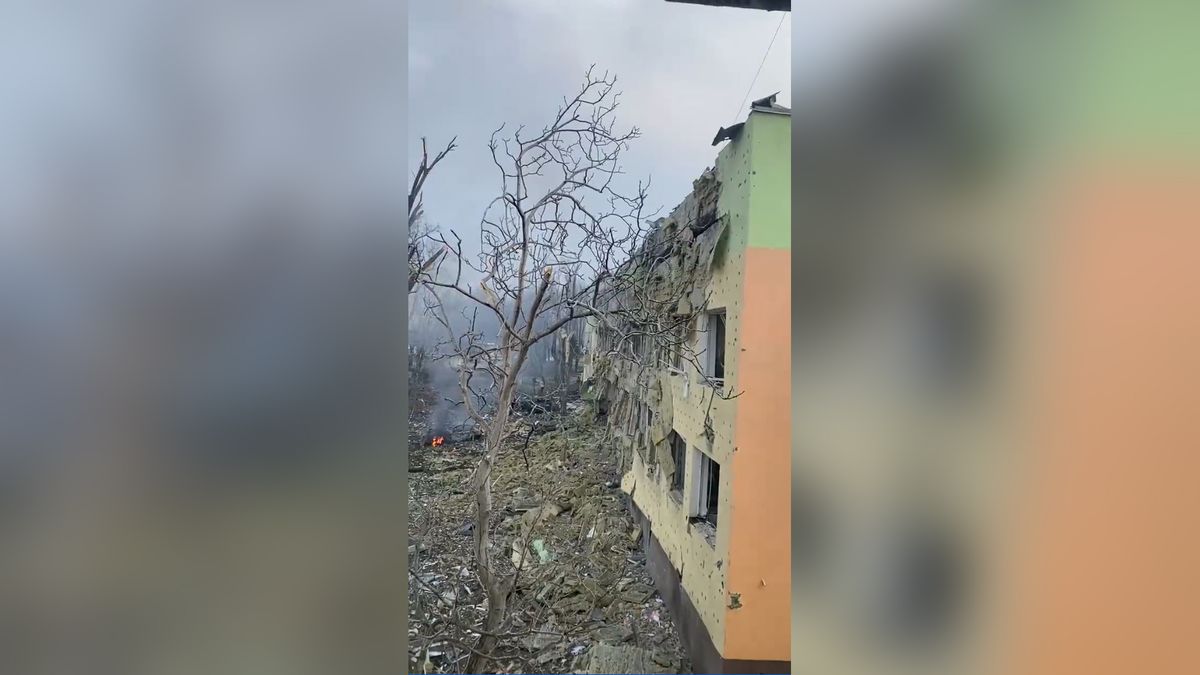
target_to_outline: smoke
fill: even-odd
[[[426,353],[423,377],[434,398],[427,420],[432,435],[465,429],[471,423],[460,380],[460,370],[465,367],[470,373],[471,402],[485,417],[494,413],[498,384],[481,359],[473,363],[464,364],[457,351],[471,343],[499,358],[501,322],[491,311],[453,291],[439,288],[435,296],[432,288],[421,286],[410,297],[409,349]],[[571,322],[534,344],[518,376],[517,389],[519,395],[533,399],[559,390],[576,379],[578,362],[570,358],[572,352],[577,356],[580,349],[583,319]],[[560,318],[552,313],[541,313],[534,321],[534,333],[544,332]],[[449,331],[435,316],[443,316],[449,323]],[[441,303],[442,310],[432,308],[437,302]]]
[[[425,355],[423,376],[434,398],[427,420],[432,433],[466,429],[470,419],[460,380],[460,370],[464,365],[456,352],[471,340],[483,346],[499,344],[500,322],[493,313],[456,293],[440,289],[437,294],[428,287],[420,286],[410,297],[409,335],[410,350],[423,350]],[[476,395],[471,398],[476,408],[487,415],[494,406],[496,384],[487,373],[476,370],[470,376],[469,386]],[[449,329],[438,320],[439,314],[449,323]],[[434,310],[434,304],[441,302],[441,310]]]

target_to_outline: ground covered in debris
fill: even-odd
[[[618,652],[637,665],[637,672],[683,673],[691,671],[671,619],[646,570],[639,530],[630,518],[619,485],[619,458],[612,453],[600,426],[591,422],[585,409],[576,402],[559,412],[514,412],[510,436],[494,472],[495,519],[493,543],[504,572],[518,575],[501,641],[488,672],[513,673],[615,672],[598,663]],[[486,598],[473,568],[473,501],[468,482],[483,448],[482,440],[468,434],[435,448],[423,441],[429,432],[419,415],[429,402],[417,397],[410,426],[409,535],[410,673],[462,672],[486,610]]]

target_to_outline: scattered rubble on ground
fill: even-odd
[[[615,645],[600,643],[594,648],[583,661],[583,668],[580,672],[592,674],[615,673],[635,673],[678,672],[676,671],[662,671],[673,664],[663,660],[659,652],[630,645]]]
[[[673,623],[646,570],[639,529],[632,522],[619,487],[619,457],[613,454],[600,426],[591,424],[583,407],[575,401],[552,412],[532,408],[515,412],[508,439],[494,472],[494,557],[504,574],[517,574],[517,585],[509,601],[509,615],[491,672],[602,672],[588,668],[610,668],[613,661],[636,664],[636,670],[604,672],[690,672]],[[410,666],[413,672],[461,672],[486,610],[486,598],[473,566],[474,506],[469,481],[483,449],[483,440],[474,434],[434,448],[422,442],[429,429],[414,420],[410,433],[410,477],[409,532]]]

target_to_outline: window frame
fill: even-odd
[[[693,477],[689,502],[689,517],[707,521],[716,529],[719,519],[720,482],[720,463],[706,454],[698,448],[693,448],[692,453],[693,457],[692,468]]]
[[[675,467],[669,488],[670,492],[681,499],[686,486],[686,475],[688,451],[688,445],[686,439],[673,428],[668,437],[670,445],[672,459]]]
[[[706,311],[705,316],[705,348],[704,371],[705,379],[708,384],[718,390],[723,390],[728,374],[727,350],[728,334],[728,319],[725,307]],[[719,317],[720,334],[718,339],[714,318]],[[717,376],[718,354],[721,374]]]

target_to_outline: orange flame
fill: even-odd
[[[431,443],[431,447],[436,447],[440,446],[444,444],[445,440],[443,436],[437,436],[432,439]]]

